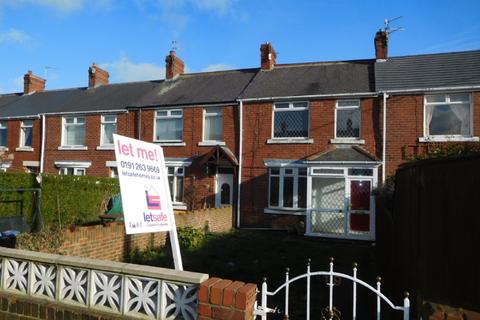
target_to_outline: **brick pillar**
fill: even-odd
[[[257,286],[250,283],[246,284],[239,281],[234,281],[217,278],[211,278],[201,284],[198,295],[199,301],[197,309],[199,320],[210,320],[212,319],[219,320],[223,319],[228,320],[254,320],[254,305],[256,300]]]

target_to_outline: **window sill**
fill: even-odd
[[[335,139],[330,139],[330,143],[333,144],[365,144],[365,140],[364,139],[354,138],[349,139],[347,138],[333,138]]]
[[[198,143],[198,146],[214,146],[221,145],[219,146],[224,146],[227,144],[223,141],[202,141]]]
[[[313,144],[314,142],[315,141],[311,138],[271,138],[273,139],[269,139],[265,142],[268,144]]]
[[[84,146],[62,146],[58,147],[58,150],[88,150],[88,147]]]
[[[186,143],[184,142],[166,142],[158,141],[154,141],[155,144],[162,146],[180,146],[178,147],[186,146]]]
[[[426,143],[430,142],[476,142],[480,141],[480,138],[478,137],[455,136],[454,136],[432,136],[428,137],[419,137],[417,141]]]
[[[97,145],[96,150],[114,150],[114,145],[100,145],[102,146],[98,146]]]
[[[301,216],[306,215],[306,209],[285,209],[287,208],[282,209],[278,208],[279,209],[273,208],[265,208],[264,211],[264,213],[271,214],[279,214],[292,215],[296,215]]]
[[[180,210],[185,211],[187,210],[187,206],[184,204],[179,203],[177,204],[173,203],[173,205],[172,205],[174,210]]]
[[[15,151],[26,152],[31,152],[35,150],[31,147],[19,147],[15,149]]]

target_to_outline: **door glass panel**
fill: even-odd
[[[230,204],[230,185],[226,183],[223,183],[221,187],[221,204],[225,204],[226,205]]]
[[[345,233],[345,214],[344,210],[345,188],[345,178],[320,178],[314,177],[312,180],[312,205],[315,208],[312,213],[312,232],[316,233],[341,234]]]
[[[370,204],[371,186],[371,182],[369,181],[352,180],[350,184],[351,186],[350,191],[351,189],[350,222],[350,228],[351,232],[370,232]]]

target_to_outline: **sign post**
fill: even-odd
[[[154,144],[114,134],[114,145],[120,185],[126,233],[131,234],[168,231],[169,232],[174,265],[176,270],[183,270],[182,262],[169,186],[167,171],[162,148]]]

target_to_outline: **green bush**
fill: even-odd
[[[116,179],[86,176],[69,176],[49,174],[43,174],[41,186],[42,191],[41,204],[41,210],[45,227],[68,227],[72,225],[78,225],[98,220],[98,216],[104,213],[109,199],[114,195],[120,192],[118,180]],[[18,214],[22,211],[18,207],[23,205],[23,212],[27,222],[31,222],[31,218],[34,210],[34,195],[30,192],[19,193],[15,192],[0,192],[0,216],[9,216]],[[39,187],[35,179],[36,175],[24,173],[0,173],[0,188],[26,188]]]
[[[86,176],[77,176],[55,175],[48,174],[42,176],[42,211],[45,225],[58,225],[62,227],[73,225],[78,225],[97,220],[99,215],[105,211],[108,200],[114,195],[120,192],[117,179]]]
[[[0,191],[0,216],[7,216],[20,215],[23,211],[26,221],[30,222],[31,220],[34,209],[34,192],[12,192]],[[39,186],[35,180],[36,174],[20,173],[14,173],[2,172],[0,175],[0,189],[34,188]]]
[[[179,243],[180,247],[184,249],[195,249],[200,247],[203,243],[205,239],[206,235],[205,231],[202,229],[197,229],[190,227],[183,227],[177,229]]]

